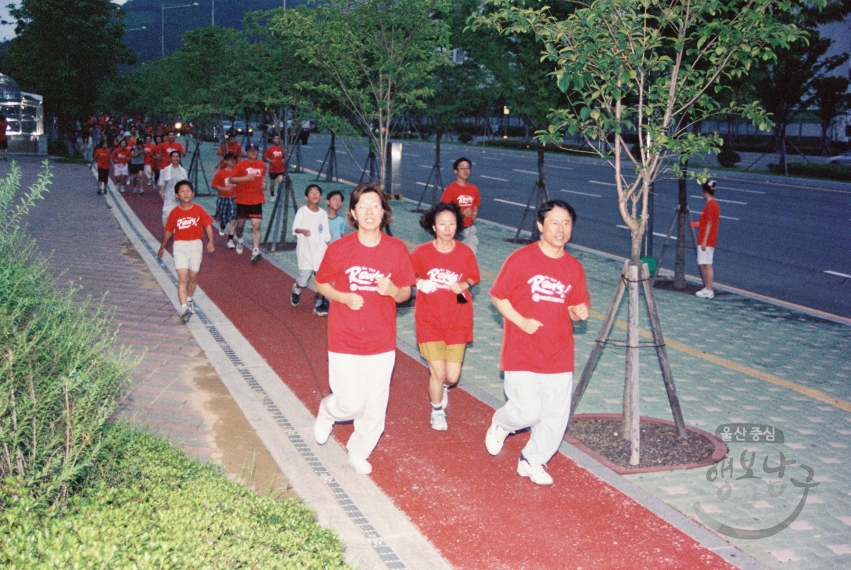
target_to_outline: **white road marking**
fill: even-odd
[[[617,186],[615,183],[604,182],[592,180],[588,180],[587,182],[589,183],[601,185],[610,186],[614,187]]]
[[[420,157],[422,155],[410,153],[406,153],[406,156]]]
[[[511,205],[513,205],[526,208],[528,206],[525,204],[519,203],[502,199],[496,198],[493,200],[495,201]]]
[[[489,157],[480,157],[484,160],[498,161],[502,161],[502,159]]]
[[[744,189],[725,187],[719,187],[719,189],[746,193],[759,194],[766,194],[766,192],[762,191],[757,191]]]
[[[662,234],[657,232],[653,232],[653,235],[659,237],[663,238],[668,237],[666,234]],[[629,230],[628,226],[620,225],[615,226],[622,229]],[[671,239],[676,241],[677,239],[676,235],[671,235],[670,238]]]
[[[514,172],[530,174],[534,175],[538,175],[538,172],[534,171],[523,170],[519,169],[513,169]]]
[[[552,165],[547,165],[546,168],[552,168],[564,170],[573,170],[575,169],[571,167],[567,167]]]
[[[827,274],[851,279],[851,275],[841,273],[829,270],[825,270],[824,273]]]
[[[427,168],[431,169],[432,167],[432,165],[426,165],[420,164],[419,166],[422,168]]]
[[[728,203],[740,205],[748,205],[748,203],[744,202],[729,200],[727,200],[715,198],[717,202],[722,203]],[[700,196],[693,195],[690,197],[697,199],[703,199],[702,195]]]
[[[724,216],[718,216],[721,218],[735,221],[739,221],[740,220],[739,218]]]
[[[426,186],[426,183],[420,182],[416,182],[416,184],[422,186]]]
[[[506,182],[510,181],[507,179],[496,177],[486,176],[484,175],[480,175],[480,178],[482,178],[499,181]]]
[[[593,197],[600,198],[603,196],[601,195],[595,194],[576,191],[573,191],[565,189],[560,189],[559,191],[561,192],[581,195]]]
[[[317,160],[314,162],[320,163],[320,164],[325,162],[323,161],[325,160]]]

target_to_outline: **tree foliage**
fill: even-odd
[[[93,112],[102,82],[116,75],[120,65],[134,62],[135,55],[123,42],[125,27],[122,21],[123,9],[109,0],[22,0],[9,12],[16,21],[15,31],[17,35],[11,42],[0,63],[5,73],[14,78],[24,90],[44,95],[45,112],[56,116],[83,117]]]
[[[422,108],[434,91],[423,80],[439,66],[448,63],[444,52],[448,47],[449,26],[432,16],[442,4],[443,0],[330,0],[283,12],[271,22],[272,31],[295,40],[295,56],[319,72],[302,83],[310,92],[333,98],[361,128],[378,150],[383,166],[392,120],[409,109]],[[381,168],[383,181],[385,168]]]

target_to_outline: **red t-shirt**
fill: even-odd
[[[429,279],[437,284],[438,289],[431,293],[418,292],[416,299],[415,320],[417,343],[443,341],[448,345],[466,344],[473,341],[473,303],[469,291],[463,292],[469,303],[458,303],[456,294],[450,290],[451,283],[471,280],[477,284],[480,280],[480,274],[475,255],[469,247],[457,241],[451,252],[444,253],[437,250],[432,241],[421,245],[411,252],[411,258],[415,274],[420,279]]]
[[[574,372],[574,350],[573,325],[568,313],[568,307],[584,303],[590,306],[584,271],[581,264],[567,252],[558,259],[550,258],[542,252],[538,243],[533,243],[514,252],[506,260],[490,291],[491,295],[499,299],[508,300],[521,316],[539,320],[544,325],[531,335],[527,334],[516,325],[504,318],[504,330],[500,364],[503,371],[524,371],[546,374]]]
[[[131,148],[122,148],[118,147],[112,154],[113,160],[118,164],[126,164],[130,161],[131,155]]]
[[[110,169],[110,159],[113,153],[108,149],[101,148],[97,148],[93,151],[93,155],[97,162],[97,167],[100,169]]]
[[[232,153],[235,157],[238,162],[241,159],[243,152],[241,145],[236,141],[232,143],[226,143],[226,148],[224,153],[220,144],[217,149],[217,154],[221,157],[218,164],[218,168],[224,168],[225,165],[224,158],[223,159],[225,153]]]
[[[181,155],[185,155],[185,150],[181,143],[176,142],[172,143],[166,141],[157,146],[161,156],[160,163],[160,169],[164,169],[171,164],[171,153],[174,151],[178,151]]]
[[[364,305],[356,312],[343,303],[331,301],[328,320],[328,352],[361,355],[372,355],[394,351],[396,347],[396,304],[392,297],[380,295],[377,291],[376,277],[386,276],[398,287],[413,286],[416,281],[410,258],[403,242],[383,233],[379,244],[374,247],[367,247],[360,242],[357,232],[338,239],[329,245],[315,277],[315,282],[332,284],[337,291],[354,292],[364,297]]]
[[[233,170],[221,169],[215,173],[211,183],[211,188],[216,189],[220,197],[226,197],[228,198],[236,196],[236,192],[235,188],[228,190],[221,190],[220,188],[228,187],[227,179],[233,175]]]
[[[0,141],[6,141],[7,139],[7,132],[8,124],[6,120],[0,120]]]
[[[178,205],[170,212],[165,225],[165,230],[173,233],[173,237],[174,241],[189,241],[202,239],[203,235],[203,229],[214,223],[211,217],[205,209],[196,203],[192,203],[191,207],[185,211]]]
[[[146,143],[144,146],[145,153],[144,160],[144,165],[152,166],[154,164],[154,158],[157,157],[158,159],[157,149],[157,145],[150,143]],[[159,160],[157,160],[156,164],[159,164]]]
[[[715,199],[711,199],[706,204],[700,216],[698,234],[698,246],[702,246],[706,233],[706,228],[710,221],[712,225],[709,231],[709,236],[705,246],[714,248],[716,244],[718,229],[720,218],[720,207]]]
[[[282,147],[274,145],[267,147],[263,158],[269,162],[269,172],[273,174],[281,174],[286,172],[286,166],[284,160],[284,153]]]
[[[266,164],[259,159],[253,160],[246,159],[241,161],[236,164],[232,172],[232,177],[241,177],[251,173],[255,173],[255,177],[252,181],[241,182],[236,184],[236,196],[235,203],[245,205],[253,205],[265,203],[265,198],[262,186],[266,172]]]
[[[458,204],[462,211],[470,208],[479,207],[481,202],[479,190],[475,185],[468,183],[464,186],[459,185],[456,181],[447,186],[440,200],[441,202]],[[470,227],[473,223],[472,217],[464,216],[464,227]]]

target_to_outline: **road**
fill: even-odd
[[[851,316],[851,183],[821,182],[774,176],[724,172],[719,176],[716,197],[722,212],[715,261],[716,280],[723,284],[844,317]],[[568,200],[579,213],[573,239],[574,243],[624,257],[629,256],[630,236],[618,212],[612,169],[599,159],[548,154],[545,161],[549,197]],[[441,156],[443,185],[454,180],[451,163],[461,155],[468,157],[474,166],[471,181],[479,187],[483,199],[479,217],[513,227],[518,225],[537,178],[536,153],[460,145],[443,145]],[[404,196],[419,199],[434,163],[434,143],[404,141],[401,168],[402,191]],[[655,187],[654,253],[658,256],[674,215],[677,198],[677,181],[669,177],[658,181]],[[363,166],[367,153],[365,146],[349,146],[349,152],[338,142],[337,155],[338,176],[357,183],[362,173],[351,157]],[[302,150],[303,166],[318,170],[328,150],[330,136],[314,135]],[[697,182],[689,182],[688,198],[693,220],[697,220],[704,204]],[[686,272],[699,276],[690,239],[687,248]],[[672,239],[665,255],[663,267],[673,267],[675,243]]]

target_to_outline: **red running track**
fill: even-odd
[[[530,569],[603,568],[608,569],[735,568],[721,558],[628,497],[558,453],[547,466],[555,482],[553,487],[540,487],[515,474],[517,459],[529,432],[507,438],[502,454],[494,458],[485,451],[484,437],[494,410],[462,390],[453,390],[448,411],[449,432],[430,430],[427,396],[427,370],[418,362],[398,350],[384,434],[370,459],[374,467],[372,479],[454,567],[462,569]],[[251,265],[249,247],[241,257],[226,249],[224,239],[216,235],[216,254],[205,254],[198,284],[309,409],[317,411],[321,398],[329,393],[327,374],[327,320],[312,315],[312,293],[306,290],[299,308],[288,302],[293,279],[266,261]],[[161,203],[154,193],[143,196],[126,195],[126,200],[153,235],[161,240]],[[351,425],[335,425],[333,436],[344,446],[352,430]]]

